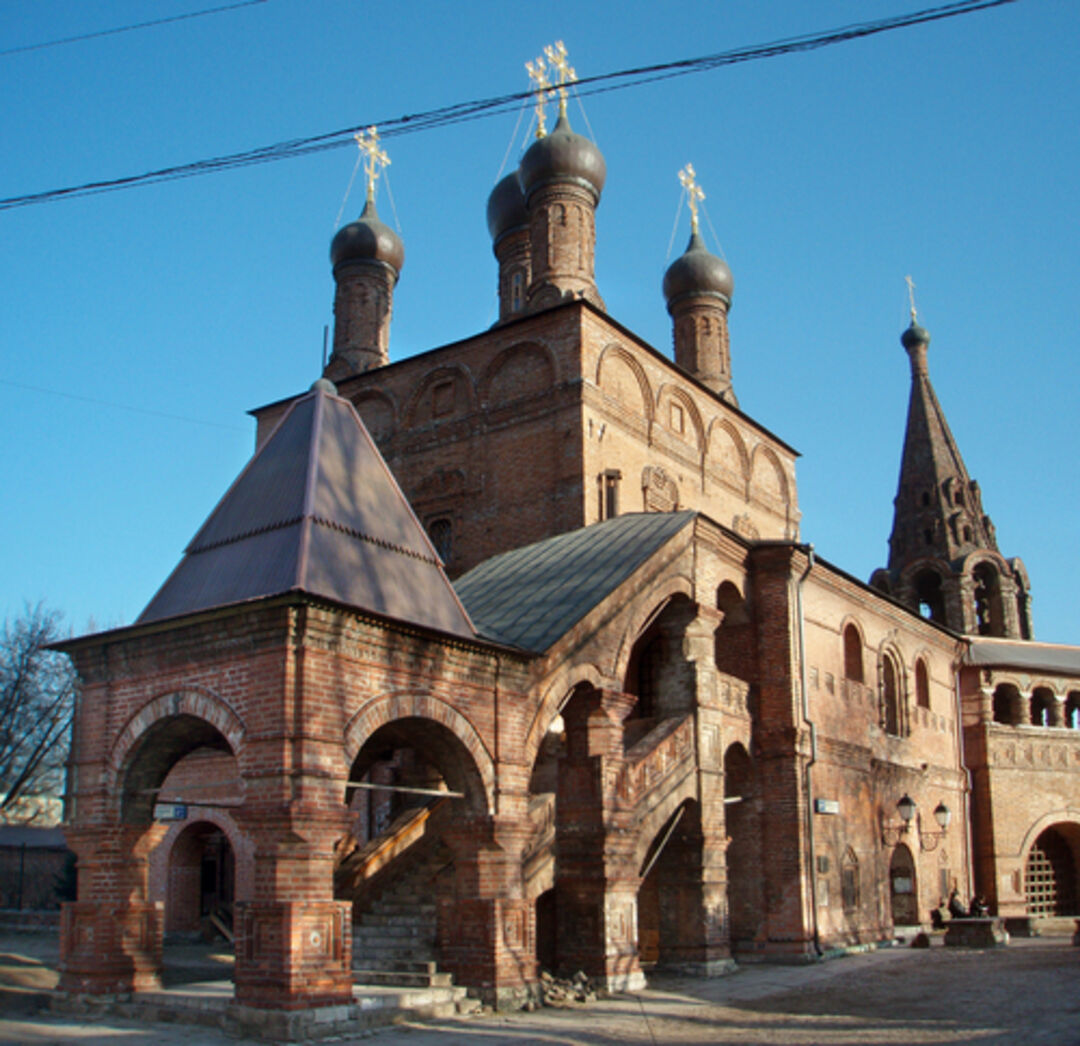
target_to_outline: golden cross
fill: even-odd
[[[558,85],[560,116],[566,117],[567,93],[566,85],[577,80],[576,72],[569,64],[567,60],[567,50],[563,41],[559,40],[553,45],[545,46],[544,53],[551,67],[557,71],[559,80]]]
[[[550,93],[551,84],[547,76],[547,70],[542,55],[533,62],[526,62],[525,66],[531,81],[535,84],[537,129],[536,135],[538,139],[546,136],[546,122],[545,105]]]
[[[910,306],[911,320],[912,325],[915,325],[917,321],[917,316],[914,295],[914,291],[915,285],[912,277],[909,275],[904,278],[908,288]]]
[[[368,201],[374,201],[375,191],[375,185],[382,168],[388,166],[391,162],[386,152],[378,144],[379,139],[377,129],[374,125],[354,136],[360,150],[364,155],[364,164],[367,181],[367,197]]]
[[[699,226],[698,213],[698,204],[705,199],[705,194],[696,181],[696,173],[692,165],[688,163],[679,173],[678,177],[687,194],[689,207],[691,212],[692,232],[696,234]]]

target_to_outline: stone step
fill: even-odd
[[[361,961],[376,966],[388,963],[411,962],[429,962],[437,959],[433,946],[429,943],[405,946],[399,945],[370,944],[353,949],[354,962]]]
[[[420,925],[434,927],[438,922],[433,912],[430,916],[413,914],[390,914],[375,912],[365,912],[355,925],[369,925],[381,927]]]
[[[412,900],[399,900],[392,897],[384,897],[373,903],[368,910],[374,914],[420,916],[436,917],[438,907],[433,903],[422,899]]]
[[[413,923],[371,924],[364,922],[353,926],[353,939],[385,940],[394,939],[433,939],[435,926],[430,926]]]
[[[354,984],[382,986],[453,988],[452,974],[446,972],[411,972],[394,969],[354,968],[352,972]]]

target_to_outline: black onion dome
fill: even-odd
[[[904,348],[908,350],[920,344],[928,347],[930,340],[930,336],[928,331],[913,320],[910,325],[901,336],[901,342]]]
[[[391,267],[396,273],[400,273],[404,260],[404,247],[401,238],[391,229],[379,220],[374,203],[369,199],[360,218],[342,227],[333,238],[330,250],[331,263],[334,267],[352,262],[379,261]]]
[[[670,265],[663,279],[663,293],[669,306],[678,299],[690,296],[712,295],[722,297],[729,305],[732,299],[734,282],[732,272],[725,261],[707,250],[701,237],[697,232],[693,232],[685,252]]]
[[[606,179],[606,166],[602,153],[590,140],[573,132],[568,119],[561,114],[552,133],[534,142],[523,156],[520,169],[521,186],[526,199],[541,185],[554,181],[584,184],[591,189],[598,202]]]
[[[528,225],[529,220],[518,172],[514,171],[500,180],[489,195],[487,206],[487,225],[493,243],[497,243],[506,233]]]

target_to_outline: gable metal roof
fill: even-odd
[[[455,588],[480,633],[487,638],[535,652],[543,652],[622,583],[653,554],[698,515],[695,511],[668,513],[645,513],[624,515],[498,555],[482,563],[455,581]]]
[[[183,559],[137,620],[143,623],[298,590],[407,622],[470,638],[476,634],[445,573],[435,551],[351,403],[321,387],[295,401],[191,541]]]

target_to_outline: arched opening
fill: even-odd
[[[929,673],[925,661],[920,658],[916,660],[915,671],[916,702],[919,707],[930,709]]]
[[[173,768],[188,756],[200,750],[210,753],[222,753],[232,758],[234,754],[227,740],[213,724],[187,713],[162,718],[148,728],[125,762],[122,774],[123,785],[121,801],[122,821],[129,825],[150,825],[153,821],[154,808],[163,792],[162,787]],[[182,785],[185,793],[180,799],[191,801],[206,799],[208,790],[219,789],[222,782],[209,780],[197,774],[170,780],[170,801],[179,802],[172,796],[171,789]],[[235,759],[229,762],[235,777]]]
[[[465,929],[454,915],[457,895],[457,861],[473,859],[479,832],[470,832],[470,826],[483,824],[488,805],[483,780],[472,753],[454,731],[437,720],[408,715],[375,728],[359,750],[351,766],[345,799],[355,819],[348,835],[338,844],[334,872],[334,898],[353,901],[353,950],[356,969],[402,977],[415,962],[444,963],[454,973]]]
[[[730,936],[733,952],[750,952],[754,947],[763,917],[763,900],[762,896],[760,802],[756,790],[753,764],[744,746],[736,742],[726,750],[723,763],[726,829],[729,841],[725,856],[726,864]]]
[[[931,569],[926,569],[918,573],[914,580],[915,590],[921,616],[930,620],[940,623],[946,623],[945,603],[941,575]]]
[[[992,716],[995,723],[1007,725],[1017,725],[1021,720],[1022,695],[1014,684],[1002,683],[995,688],[992,701]]]
[[[1064,725],[1071,729],[1080,729],[1080,691],[1069,691],[1065,704],[1065,720]]]
[[[999,637],[1005,635],[999,575],[993,564],[984,561],[978,564],[973,571],[975,631],[979,634]]]
[[[207,821],[196,821],[185,828],[174,842],[169,852],[165,908],[165,931],[169,934],[189,936],[199,935],[206,939],[231,936],[233,904],[235,897],[235,855],[227,837],[220,827]]]
[[[1077,843],[1080,839],[1080,829],[1075,825],[1056,825],[1041,832],[1032,846],[1025,863],[1024,886],[1028,914],[1035,916],[1079,916],[1080,884],[1077,877],[1078,863],[1076,857]]]
[[[696,614],[696,607],[687,597],[679,595],[671,598],[634,644],[628,664],[624,690],[638,699],[627,726],[626,744],[628,748],[642,737],[660,720],[688,713],[693,707],[696,697],[696,681],[692,668],[683,655],[682,640],[687,626]]]
[[[715,662],[718,671],[748,682],[753,676],[752,668],[754,656],[754,634],[748,606],[738,589],[731,581],[725,581],[719,586],[716,603],[718,611],[723,615],[721,623],[715,633]]]
[[[536,927],[536,959],[540,968],[553,973],[559,968],[558,929],[558,909],[556,883],[557,846],[556,839],[557,798],[561,763],[567,756],[567,741],[565,721],[561,715],[556,715],[539,746],[529,783],[529,818],[533,832],[531,841],[523,856],[523,871],[525,896],[534,899]]]
[[[892,918],[894,926],[914,926],[919,924],[916,874],[914,861],[911,852],[905,844],[899,843],[894,850],[890,862],[889,876]]]
[[[1030,721],[1032,725],[1047,727],[1058,725],[1057,716],[1057,702],[1053,693],[1048,687],[1038,687],[1032,691],[1030,706]]]
[[[903,736],[905,732],[905,719],[902,696],[902,682],[899,667],[890,654],[884,654],[882,661],[882,701],[881,724],[885,733],[894,736]]]
[[[853,624],[848,624],[845,628],[843,634],[844,660],[844,675],[847,680],[860,683],[864,682],[863,657],[863,647],[862,638],[857,627]]]
[[[638,941],[639,961],[642,966],[676,967],[699,957],[703,910],[702,875],[703,845],[699,804],[693,800],[687,800],[673,814],[657,834],[647,852],[638,893]]]

